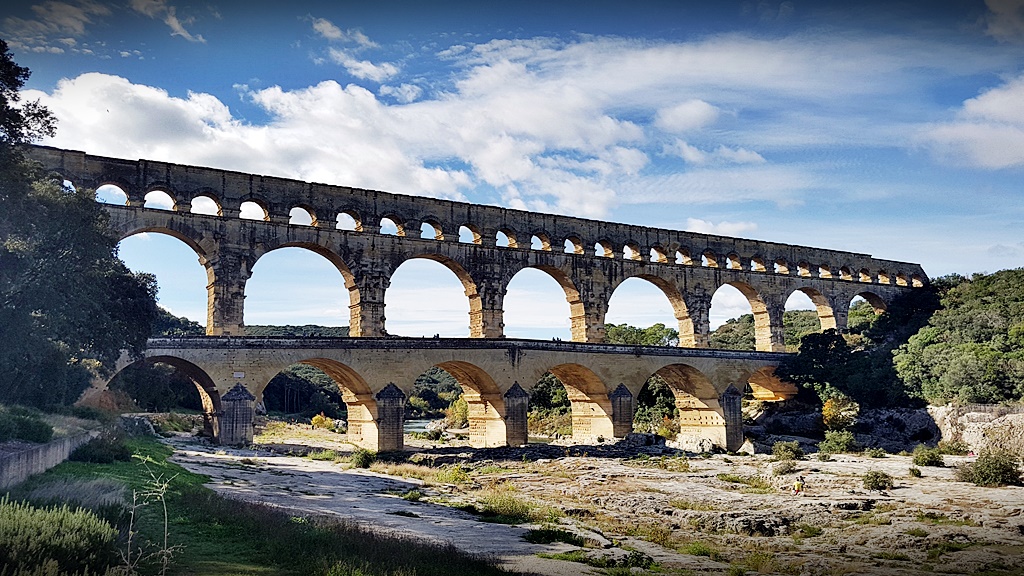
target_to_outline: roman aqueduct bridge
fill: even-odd
[[[582,436],[620,437],[632,420],[632,400],[647,377],[658,372],[673,386],[679,407],[696,419],[691,431],[732,449],[742,424],[730,421],[727,396],[748,386],[767,400],[791,396],[793,389],[769,376],[785,350],[783,320],[786,299],[796,290],[805,293],[815,305],[822,328],[846,329],[850,301],[860,295],[880,313],[893,298],[928,282],[919,264],[877,259],[864,254],[592,220],[144,160],[124,160],[37,145],[27,155],[77,187],[117,186],[127,198],[124,206],[107,205],[112,227],[123,237],[150,231],[175,236],[193,249],[208,273],[207,338],[153,339],[146,357],[183,367],[203,393],[215,434],[225,443],[251,439],[252,406],[274,374],[295,361],[321,367],[340,384],[361,444],[377,449],[401,447],[401,434],[394,438],[394,401],[403,402],[417,376],[432,365],[445,369],[462,384],[473,404],[473,442],[482,446],[522,441],[517,397],[549,369],[566,385],[573,403],[574,429]],[[325,257],[341,272],[348,290],[351,340],[292,340],[244,338],[243,306],[246,282],[260,256],[283,247],[305,248]],[[459,277],[469,301],[469,339],[418,340],[386,338],[384,294],[396,269],[411,257],[437,261]],[[503,339],[503,301],[510,279],[526,267],[541,270],[559,282],[570,308],[572,342],[541,343]],[[603,346],[605,317],[613,290],[630,277],[643,279],[658,287],[672,305],[680,336],[679,349]],[[756,353],[708,350],[711,295],[728,283],[748,298],[755,321]],[[158,191],[171,198],[171,210],[146,208],[146,197]],[[194,214],[191,209],[204,202],[216,213]],[[290,223],[298,210],[309,224]],[[382,234],[382,224],[391,223],[396,233]],[[615,409],[623,390],[631,396]]]

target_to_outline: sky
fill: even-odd
[[[224,2],[50,0],[2,4],[0,32],[18,63],[33,71],[22,98],[41,101],[58,117],[58,135],[41,143],[114,157],[157,160],[651,226],[869,253],[874,257],[920,263],[931,277],[1024,267],[1024,0],[884,2],[828,1],[646,1]],[[245,323],[347,325],[347,297],[340,274],[319,256],[294,248],[272,252],[257,262],[246,290]],[[468,305],[457,279],[439,264],[418,260],[400,266],[386,295],[388,332],[403,335],[468,336]],[[160,303],[172,312],[205,322],[206,273],[183,243],[155,233],[122,240],[119,253],[131,268],[157,274]],[[568,305],[555,281],[529,269],[514,277],[506,298],[505,321],[508,336],[569,339]],[[644,280],[629,280],[613,295],[607,321],[643,326],[674,322],[666,297]],[[714,295],[712,325],[750,311],[740,293],[727,286]],[[788,307],[811,308],[798,293]],[[99,190],[102,200],[117,202],[114,190]]]

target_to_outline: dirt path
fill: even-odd
[[[422,481],[262,450],[223,450],[177,439],[175,460],[191,470],[211,476],[211,488],[229,497],[269,503],[301,512],[329,513],[384,530],[452,543],[467,551],[496,557],[510,570],[536,574],[569,575],[603,572],[583,564],[538,558],[536,553],[575,550],[570,544],[534,545],[521,539],[527,528],[482,522],[477,516],[429,501],[411,502],[398,497],[412,488],[422,491],[425,500],[472,503],[490,486],[505,485],[520,498],[558,512],[551,520],[564,529],[576,531],[588,539],[587,555],[621,558],[634,549],[650,556],[664,573],[728,573],[730,569],[793,574],[917,574],[926,572],[1024,574],[1024,487],[980,488],[953,480],[953,468],[922,468],[923,478],[909,478],[910,458],[896,455],[880,459],[838,454],[830,461],[801,460],[793,474],[774,476],[769,456],[623,459],[604,446],[493,451],[447,448],[424,449],[412,459],[461,462],[471,481],[455,486]],[[871,492],[862,487],[862,476],[869,470],[885,471],[897,481],[893,491]],[[338,436],[306,437],[292,441],[351,451]],[[796,473],[806,476],[808,492],[801,497],[788,492]],[[966,459],[946,456],[947,467]]]

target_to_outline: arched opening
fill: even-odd
[[[523,338],[586,341],[586,326],[583,305],[578,292],[571,280],[558,269],[543,267],[521,269],[509,282],[504,300],[504,335],[513,338]]]
[[[911,283],[912,287],[919,288],[924,286],[924,282],[923,278],[919,275],[912,275]]]
[[[798,276],[807,278],[811,277],[810,264],[804,261],[800,261],[797,266],[798,272]]]
[[[614,439],[614,431],[611,417],[612,409],[605,385],[595,373],[588,368],[578,364],[562,364],[550,368],[549,372],[563,385],[567,398],[570,403],[571,425],[571,432],[574,443],[582,443]]]
[[[637,261],[642,260],[642,256],[639,248],[637,244],[633,243],[626,243],[623,248],[623,258],[627,260],[633,260]]]
[[[357,331],[351,328],[359,324],[358,291],[349,268],[338,256],[316,245],[299,244],[282,246],[261,256],[252,268],[252,273],[245,285],[244,313],[246,334],[264,336],[358,336]]]
[[[482,244],[482,236],[477,228],[469,225],[462,225],[459,229],[459,242],[477,244]]]
[[[851,270],[848,266],[844,266],[840,268],[839,273],[840,279],[846,281],[853,281],[853,275]]]
[[[693,261],[690,251],[684,248],[680,248],[680,249],[676,251],[675,263],[680,265],[693,266]]]
[[[287,367],[273,377],[262,391],[262,405],[257,405],[257,412],[262,412],[272,419],[288,421],[299,420],[308,422],[313,416],[320,414],[337,422],[347,422],[347,408],[343,402],[339,385],[322,370],[310,364],[296,363]],[[345,426],[334,426],[332,431],[343,432]]]
[[[750,264],[750,270],[757,272],[763,272],[762,273],[767,271],[763,258],[756,256],[751,259]]]
[[[305,207],[297,206],[292,208],[289,213],[289,224],[295,225],[312,226],[316,226],[316,218],[312,211]]]
[[[385,235],[400,236],[404,236],[405,232],[401,222],[391,217],[383,217],[380,221],[378,230],[380,234]]]
[[[631,345],[694,346],[694,331],[692,321],[679,291],[671,283],[656,276],[639,276],[626,279],[616,287],[610,299],[606,316],[606,342]],[[638,338],[642,341],[631,341]],[[637,331],[630,328],[642,329]]]
[[[240,218],[242,219],[264,221],[270,221],[269,212],[266,206],[259,202],[255,201],[243,201],[240,206]]]
[[[147,412],[159,427],[162,423],[170,429],[190,428],[198,435],[216,439],[219,435],[218,416],[221,412],[220,394],[212,380],[201,368],[180,358],[162,356],[144,359],[129,365],[115,375],[108,383],[105,400],[100,402],[107,407],[121,411]]]
[[[794,384],[780,379],[774,374],[775,368],[771,367],[766,367],[756,371],[748,377],[747,382],[753,399],[760,401],[777,401],[786,400],[795,397],[798,392],[798,387]]]
[[[879,298],[877,302],[882,305],[879,309],[874,306],[862,295],[857,295],[851,300],[848,312],[847,326],[849,334],[854,336],[859,335],[870,329],[876,319],[884,310],[884,304]]]
[[[111,184],[106,184],[96,188],[96,200],[101,203],[114,205],[125,206],[129,203],[127,195],[121,187]]]
[[[545,234],[539,232],[531,236],[531,249],[543,251],[551,251],[551,245],[550,238]]]
[[[818,266],[818,278],[832,279],[833,275],[831,267],[827,264],[823,264]]]
[[[859,271],[859,281],[863,283],[872,283],[872,278],[871,274],[869,270],[864,268]]]
[[[572,408],[567,389],[561,381],[550,372],[546,372],[529,391],[529,411],[527,417],[528,436],[531,442],[545,443],[559,440],[563,438],[571,438],[573,434],[572,421]]]
[[[788,264],[786,260],[781,258],[775,260],[774,264],[774,271],[776,274],[789,275],[790,273],[790,269]]]
[[[741,270],[742,266],[740,257],[735,253],[731,253],[726,256],[727,264],[728,269],[737,270]]]
[[[582,240],[575,236],[569,236],[564,243],[564,252],[572,254],[584,254],[585,252],[583,245]]]
[[[662,263],[668,263],[668,257],[664,249],[660,246],[653,246],[650,250],[649,258],[651,262]]]
[[[424,221],[421,225],[420,234],[420,238],[424,239],[439,240],[444,240],[444,235],[440,226],[440,225],[432,221]]]
[[[448,361],[436,365],[434,369],[442,375],[447,375],[449,381],[446,385],[449,397],[457,388],[458,392],[453,409],[454,413],[462,414],[462,407],[456,403],[464,402],[465,410],[466,426],[471,446],[477,447],[499,447],[508,445],[508,438],[505,421],[505,404],[500,390],[492,378],[486,371],[475,365],[464,361]],[[443,391],[437,394],[444,398]]]
[[[335,229],[340,230],[357,232],[361,232],[362,228],[360,220],[351,212],[339,212],[336,219]]]
[[[121,240],[118,246],[118,257],[134,272],[150,273],[157,278],[157,303],[171,315],[186,318],[200,324],[206,329],[209,325],[209,310],[213,296],[208,287],[214,279],[212,270],[205,265],[205,253],[197,243],[169,230],[151,229],[136,231]]]
[[[328,376],[338,386],[347,417],[346,426],[347,440],[357,445],[372,449],[378,449],[380,437],[379,433],[377,404],[368,385],[362,376],[351,367],[338,361],[322,358],[309,358],[301,361],[301,363],[315,368]],[[259,400],[264,391],[260,390],[257,395]]]
[[[686,364],[671,364],[660,369],[654,373],[671,391],[675,400],[676,418],[674,423],[666,423],[667,433],[676,432],[675,440],[686,449],[701,452],[709,450],[711,446],[727,447],[726,421],[719,399],[719,394],[708,378],[700,371]]]
[[[671,388],[663,378],[657,375],[652,375],[644,384],[637,396],[633,422],[633,431],[640,433],[658,434],[668,439],[675,439],[678,433],[678,410],[675,396]]]
[[[606,240],[600,240],[595,243],[594,251],[595,249],[595,256],[601,257],[612,258],[614,257],[614,252],[612,246],[610,242]]]
[[[878,271],[878,283],[881,284],[886,284],[886,285],[890,284],[890,278],[888,272],[884,271]]]
[[[501,247],[514,248],[518,248],[515,235],[511,230],[503,229],[496,232],[496,246]]]
[[[200,195],[192,198],[190,205],[190,213],[195,214],[218,216],[222,216],[222,211],[220,205],[213,197],[206,195]]]
[[[754,288],[742,282],[732,282],[721,286],[712,296],[709,318],[711,331],[709,343],[712,348],[741,350],[771,351],[773,347],[771,335],[771,327],[766,304]],[[749,337],[753,333],[753,342]]]
[[[789,295],[785,304],[785,310],[783,318],[785,337],[786,351],[797,352],[801,340],[805,335],[837,327],[833,311],[827,299],[817,290],[805,287],[796,290]]]
[[[896,273],[896,286],[907,286],[908,284],[907,278],[905,274],[901,273]]]
[[[715,268],[719,268],[718,258],[713,252],[709,251],[705,251],[701,256],[701,266]]]
[[[467,272],[456,261],[437,255],[426,255],[405,260],[392,274],[389,286],[385,294],[386,330],[388,334],[402,336],[482,337],[481,302],[475,283]]]
[[[161,190],[154,190],[147,193],[145,197],[144,207],[147,208],[173,211],[177,211],[177,205],[175,200],[168,192]]]

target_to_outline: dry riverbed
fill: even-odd
[[[915,574],[929,572],[965,574],[1024,574],[1024,487],[982,488],[955,481],[953,466],[971,458],[946,456],[946,468],[923,467],[921,479],[910,477],[911,457],[891,455],[883,459],[839,454],[822,463],[813,456],[795,463],[794,472],[775,476],[770,455],[691,457],[655,448],[625,449],[611,445],[583,446],[532,445],[528,447],[479,450],[406,438],[411,452],[403,463],[379,463],[370,469],[355,468],[343,458],[355,449],[341,435],[294,426],[278,426],[269,434],[258,436],[256,449],[223,449],[180,436],[170,440],[176,449],[174,460],[191,470],[211,476],[210,487],[229,497],[268,503],[298,512],[334,515],[385,531],[450,542],[468,551],[495,557],[509,570],[537,574],[600,574],[606,571],[583,563],[538,557],[566,552],[595,564],[642,564],[646,554],[655,564],[632,573],[689,574],[740,574],[746,572],[797,574]],[[495,523],[467,510],[497,496],[531,510],[532,522],[515,526]],[[528,530],[545,527],[563,530],[582,537],[583,546],[566,543],[532,544],[523,539]],[[884,492],[864,490],[862,478],[870,470],[884,471],[895,479],[895,488]],[[797,474],[806,477],[806,494],[794,497],[789,490]],[[327,449],[337,452],[337,460],[317,460],[302,455],[318,449],[320,458],[332,456]]]

